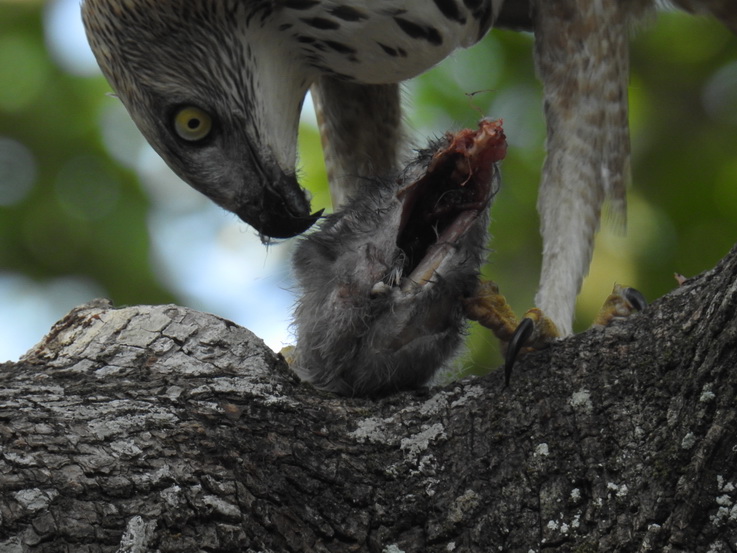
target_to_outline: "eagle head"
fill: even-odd
[[[259,232],[263,239],[293,237],[311,226],[319,214],[311,215],[309,202],[295,175],[297,130],[302,103],[311,80],[309,65],[298,60],[283,34],[270,28],[270,8],[263,2],[218,2],[138,0],[85,0],[81,7],[88,39],[101,69],[145,138],[180,178],[224,208],[236,214]]]

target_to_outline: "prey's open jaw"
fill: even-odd
[[[506,139],[500,121],[482,120],[477,131],[465,130],[446,136],[448,145],[434,154],[424,175],[413,182],[402,187],[397,193],[397,198],[403,204],[396,243],[403,255],[402,279],[390,278],[390,284],[399,284],[402,293],[430,286],[444,273],[444,268],[454,263],[454,254],[459,243],[476,222],[480,214],[487,209],[498,189],[499,178],[496,163],[502,159],[506,152]]]

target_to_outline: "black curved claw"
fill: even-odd
[[[504,367],[505,373],[505,388],[509,385],[512,370],[519,352],[531,336],[534,330],[534,321],[526,317],[521,321],[508,344],[505,359],[505,363]]]
[[[647,306],[647,301],[643,294],[638,290],[634,288],[630,287],[626,287],[623,291],[623,295],[626,300],[638,311],[643,311]]]

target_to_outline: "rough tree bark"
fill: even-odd
[[[249,331],[213,316],[174,306],[113,308],[101,301],[80,307],[58,323],[44,340],[17,363],[0,365],[0,552],[305,552],[676,551],[734,551],[737,547],[737,249],[714,269],[690,281],[629,320],[570,338],[523,360],[516,369],[511,388],[503,389],[501,374],[473,378],[421,393],[404,393],[379,401],[334,397],[297,382],[282,360]]]

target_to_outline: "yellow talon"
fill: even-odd
[[[644,297],[640,292],[633,288],[615,284],[611,293],[607,298],[602,306],[593,323],[594,326],[606,326],[615,320],[624,318],[629,316],[635,312],[641,311],[646,307],[647,303]]]
[[[293,365],[296,358],[296,346],[290,345],[282,348],[279,353],[285,360],[290,367]]]
[[[476,321],[490,329],[501,342],[505,355],[505,383],[508,384],[512,369],[518,355],[524,353],[544,348],[561,335],[555,323],[538,308],[533,308],[527,311],[522,319],[518,320],[506,299],[499,291],[498,285],[491,281],[480,281],[473,295],[463,299],[464,309],[468,318]],[[647,304],[641,293],[635,289],[616,284],[604,303],[593,324],[597,326],[605,326],[618,319],[626,317],[645,308]]]

